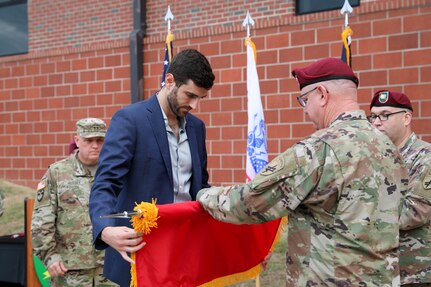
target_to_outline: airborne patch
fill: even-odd
[[[423,187],[426,191],[427,190],[431,189],[431,172],[427,172],[429,173],[424,177],[423,182]]]
[[[277,158],[271,162],[266,166],[264,168],[260,173],[260,175],[264,176],[268,176],[273,174],[283,169],[284,167],[284,163],[283,158],[279,157]]]

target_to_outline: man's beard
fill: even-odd
[[[179,107],[177,99],[177,93],[178,89],[177,87],[173,87],[175,88],[167,95],[167,99],[169,107],[173,114],[178,118],[182,118],[186,115],[181,115],[179,109]]]

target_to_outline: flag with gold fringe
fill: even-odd
[[[132,225],[137,231],[148,232],[143,238],[146,244],[142,249],[132,256],[136,263],[132,268],[132,286],[137,287],[210,287],[225,286],[256,277],[261,271],[260,264],[279,240],[282,230],[280,220],[271,221],[265,224],[247,225],[237,225],[221,222],[214,219],[202,208],[199,202],[189,202],[161,205],[156,205],[152,203],[143,203],[135,207],[135,211],[139,210],[139,214],[132,218]],[[284,218],[283,223],[288,221]],[[152,211],[143,211],[148,209]]]
[[[165,49],[165,53],[163,65],[163,71],[162,76],[161,87],[164,87],[165,85],[165,79],[167,70],[171,61],[173,57],[173,44],[174,36],[169,30],[167,35],[165,43],[166,43]]]
[[[248,36],[245,41],[245,45],[247,49],[247,88],[248,110],[248,131],[247,146],[246,169],[247,181],[251,181],[261,169],[268,164],[268,154],[267,147],[266,130],[260,92],[260,88],[256,65],[256,50],[255,45],[251,39]]]
[[[268,154],[266,132],[264,117],[261,98],[259,81],[256,64],[257,60],[257,56],[255,44],[250,37],[247,37],[244,43],[247,50],[247,82],[248,128],[246,167],[246,173],[247,181],[251,181],[260,170],[268,164]],[[282,223],[288,219],[280,219],[274,221],[271,225],[278,223],[280,230],[284,224]],[[256,279],[256,287],[260,287],[260,281],[259,272],[259,273],[252,277]],[[274,235],[272,233],[268,233],[269,239]],[[246,16],[250,17],[249,14]]]
[[[341,35],[343,43],[341,56],[341,60],[348,64],[350,68],[351,66],[352,68],[352,63],[351,44],[352,41],[351,36],[353,35],[353,31],[352,30],[348,25],[343,31]]]

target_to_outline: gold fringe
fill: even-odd
[[[140,214],[133,216],[131,220],[133,226],[135,230],[147,234],[151,233],[151,228],[156,227],[157,229],[158,210],[156,206],[156,202],[153,198],[152,203],[142,202],[135,206],[134,211],[139,211]],[[221,287],[234,284],[243,281],[257,277],[262,271],[261,265],[260,263],[246,271],[217,278],[209,282],[200,285],[197,287]],[[283,231],[288,221],[287,217],[282,217],[269,252],[273,252],[274,248],[281,238]],[[136,264],[131,264],[131,280],[130,287],[138,287],[136,268]],[[132,260],[136,262],[136,254],[132,252],[131,256]]]
[[[171,48],[171,43],[174,39],[174,36],[169,30],[168,33],[166,37],[166,44],[168,51],[169,62],[173,61],[172,60],[173,54],[173,52]]]
[[[231,285],[239,282],[255,278],[261,273],[261,264],[259,264],[246,271],[217,278],[209,282],[200,285],[197,287],[222,287],[227,285]],[[269,251],[272,252],[279,241],[281,237],[287,223],[288,223],[288,217],[283,217],[280,221],[275,238]]]
[[[346,52],[346,57],[347,63],[350,67],[351,66],[350,59],[350,51],[348,41],[348,36],[354,35],[352,30],[348,25],[343,31],[341,35],[342,37],[344,47]]]
[[[131,275],[131,280],[130,287],[138,287],[137,281],[136,264],[131,264],[131,271],[130,269]],[[136,262],[136,255],[137,254],[133,253],[131,255],[132,260]]]
[[[135,231],[144,233],[146,235],[150,233],[152,228],[157,228],[157,221],[159,217],[158,214],[158,209],[156,205],[156,200],[152,198],[152,203],[144,202],[139,203],[141,204],[136,204],[133,210],[138,212],[138,214],[133,216],[130,221]],[[136,268],[136,264],[132,264],[131,265],[131,271],[130,269],[131,276],[131,280],[130,287],[138,287]],[[136,263],[136,253],[131,253],[131,259]]]
[[[252,47],[254,54],[254,60],[257,65],[257,55],[256,48],[254,42],[250,39],[252,38],[247,37],[244,42],[245,47],[248,44],[246,43],[250,43],[250,44]]]

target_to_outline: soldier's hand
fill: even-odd
[[[69,270],[63,265],[65,264],[61,261],[57,262],[55,262],[48,267],[48,271],[51,277],[58,276],[62,276]]]
[[[272,252],[269,252],[261,263],[261,266],[264,271],[266,271],[268,267],[269,260],[270,260],[272,256]]]
[[[142,241],[142,236],[143,234],[132,229],[124,226],[117,227],[108,227],[104,228],[101,235],[101,239],[106,243],[116,250],[121,254],[122,258],[130,263],[135,264],[135,262],[129,257],[128,253],[133,253],[141,249],[147,243]]]

